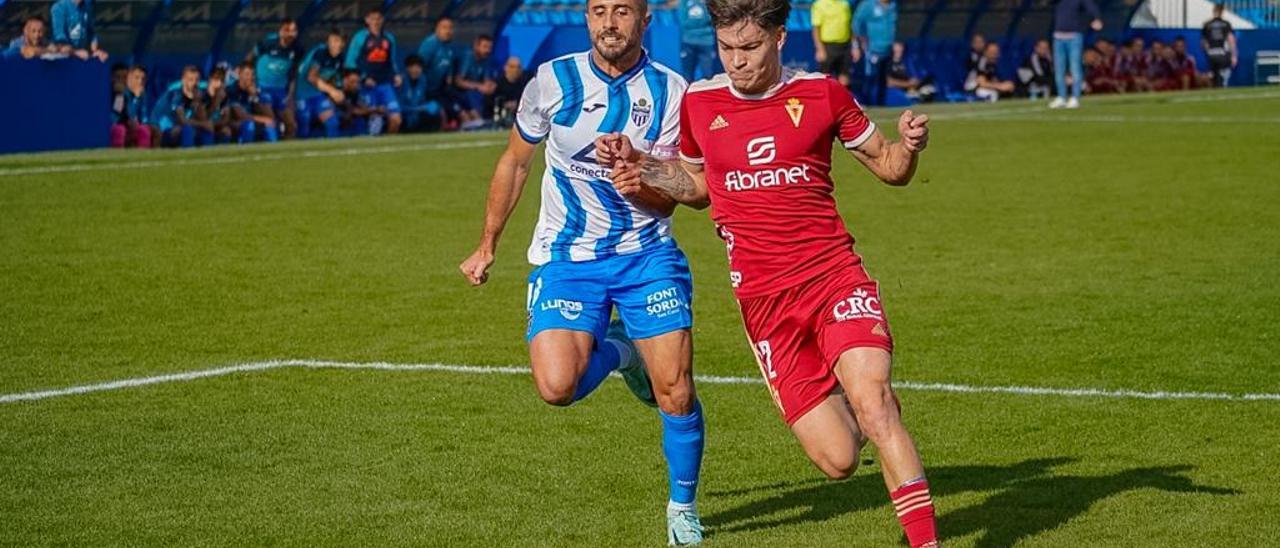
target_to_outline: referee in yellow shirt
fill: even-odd
[[[811,9],[812,32],[815,50],[815,57],[818,62],[820,71],[836,78],[843,85],[848,87],[853,54],[852,45],[852,7],[849,0],[814,0]]]

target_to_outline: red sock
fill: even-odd
[[[936,529],[935,514],[932,498],[929,493],[927,481],[920,481],[900,488],[890,494],[897,515],[912,548],[932,548],[938,546]]]

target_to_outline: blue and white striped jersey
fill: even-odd
[[[634,207],[614,190],[608,178],[609,169],[595,162],[594,141],[602,133],[620,132],[628,136],[637,149],[657,157],[674,158],[678,153],[680,105],[687,83],[674,71],[650,60],[646,54],[634,68],[612,79],[593,64],[588,51],[560,57],[541,65],[523,93],[515,122],[523,139],[534,144],[546,139],[546,170],[542,178],[540,215],[528,253],[528,261],[537,266],[552,261],[588,261],[637,252],[672,243],[669,219],[655,217]]]

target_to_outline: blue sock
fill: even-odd
[[[324,122],[325,134],[327,138],[334,138],[339,136],[339,118],[336,113],[332,113]]]
[[[578,382],[573,401],[578,401],[584,398],[597,388],[611,372],[617,369],[621,362],[621,357],[616,347],[606,340],[602,340],[590,355],[588,367]]]
[[[189,125],[183,125],[181,129],[180,138],[180,143],[182,148],[190,148],[194,146],[195,142],[195,137],[194,128]]]
[[[243,121],[240,126],[239,137],[238,142],[241,144],[254,142],[256,126],[253,121]]]
[[[311,118],[308,112],[300,110],[296,112],[297,126],[297,137],[300,139],[306,139],[310,137],[311,122]]]
[[[672,416],[660,411],[663,427],[663,450],[668,463],[671,502],[682,505],[692,505],[695,500],[704,446],[705,428],[700,401],[695,401],[691,414],[680,416]]]
[[[278,128],[274,125],[268,125],[264,127],[265,138],[267,142],[271,142],[273,143],[279,141],[279,133]]]

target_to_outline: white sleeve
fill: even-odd
[[[550,108],[553,103],[550,96],[541,83],[547,79],[541,72],[529,82],[523,93],[517,110],[515,124],[521,136],[528,142],[532,144],[540,143],[546,137],[550,130],[552,113]]]
[[[663,113],[662,130],[649,155],[662,160],[673,160],[678,158],[681,138],[680,123],[681,104],[687,86],[682,79],[673,76],[665,113]]]

